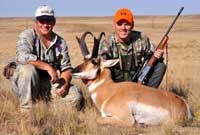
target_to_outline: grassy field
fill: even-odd
[[[147,127],[143,128],[138,127],[126,128],[98,125],[95,120],[99,115],[99,113],[91,102],[86,88],[80,80],[71,80],[75,83],[81,86],[86,100],[85,107],[81,112],[77,112],[68,107],[58,103],[47,104],[43,102],[38,102],[34,107],[33,115],[27,116],[20,114],[18,100],[16,96],[12,93],[9,81],[4,78],[1,73],[0,78],[0,135],[78,135],[108,135],[112,134],[119,135],[140,135],[144,134],[151,135],[175,135],[197,135],[200,131],[200,85],[199,81],[200,71],[200,37],[200,15],[194,15],[192,16],[180,16],[180,17],[169,35],[168,50],[168,56],[165,55],[165,59],[168,64],[168,69],[165,77],[160,87],[163,89],[172,90],[176,90],[179,94],[182,93],[187,96],[186,98],[195,116],[193,122],[182,125],[172,126]],[[57,24],[54,30],[64,38],[68,42],[72,65],[74,66],[82,62],[82,57],[80,50],[76,41],[75,36],[79,36],[86,31],[90,31],[97,35],[102,31],[106,32],[108,35],[112,30],[112,17],[64,17],[57,19]],[[3,66],[10,61],[14,60],[15,56],[16,43],[17,37],[21,31],[28,28],[32,28],[33,24],[33,18],[0,18],[0,39],[1,43],[0,48],[0,71],[2,74]],[[158,44],[160,40],[166,31],[173,18],[172,16],[135,16],[135,29],[142,31],[149,36],[152,42]],[[88,41],[89,48],[92,48],[92,43]]]

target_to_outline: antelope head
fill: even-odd
[[[98,50],[100,41],[105,34],[104,32],[101,32],[98,38],[97,38],[90,32],[85,32],[80,38],[76,36],[76,38],[79,44],[79,46],[81,50],[83,57],[84,57],[83,62],[83,63],[75,67],[73,71],[73,75],[74,77],[82,79],[85,84],[86,82],[86,85],[89,80],[94,80],[98,75],[102,67],[108,67],[112,66],[114,62],[113,60],[109,60],[105,61],[100,59],[98,56]],[[91,55],[89,52],[86,44],[85,39],[87,35],[89,35],[93,37],[94,41],[93,49]],[[115,63],[119,62],[115,60]]]

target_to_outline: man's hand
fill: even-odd
[[[51,80],[51,84],[52,82],[54,84],[58,79],[58,75],[56,71],[53,67],[49,66],[49,69],[48,67],[47,71],[51,78],[50,82]]]
[[[165,51],[161,49],[157,49],[154,53],[154,56],[158,59],[159,59],[163,56],[164,52]]]
[[[61,77],[58,81],[58,83],[61,85],[57,87],[56,92],[57,95],[62,96],[68,93],[68,91],[70,86],[71,76],[71,70],[67,70],[61,73]]]
[[[61,85],[61,87],[56,89],[55,93],[59,96],[61,96],[66,93],[68,93],[66,91],[68,90],[64,84],[62,87]]]
[[[46,70],[50,76],[51,77],[51,81],[50,79],[51,83],[55,84],[54,83],[58,80],[58,75],[56,71],[52,66],[47,63],[40,60],[35,60],[37,61],[29,61],[28,64],[32,64],[33,65],[37,68],[42,70]]]
[[[55,94],[58,94],[56,95],[61,96],[67,94],[68,86],[63,78],[58,79],[54,84],[51,85],[55,88]]]

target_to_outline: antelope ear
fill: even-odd
[[[107,67],[111,67],[115,65],[119,62],[119,59],[106,60],[102,59],[100,60],[102,60],[101,63],[101,67],[104,67],[102,68]]]

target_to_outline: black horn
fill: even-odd
[[[105,33],[103,32],[101,32],[98,38],[98,40],[95,36],[94,39],[94,43],[92,52],[92,56],[93,58],[97,58],[98,54],[99,45],[101,40],[104,35],[105,37]]]
[[[76,35],[76,38],[79,44],[79,46],[84,57],[85,58],[89,53],[87,46],[85,42],[85,39],[88,34],[90,34],[92,36],[94,35],[90,32],[87,32],[83,33],[84,34],[80,37],[82,38],[78,38]]]

